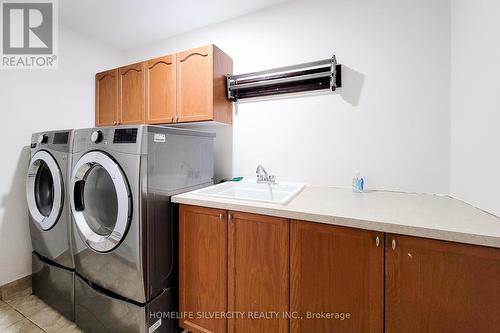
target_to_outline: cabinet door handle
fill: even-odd
[[[391,246],[394,251],[396,248],[397,243],[395,239],[393,239],[392,242]]]
[[[178,120],[178,116],[176,116],[175,115],[174,122],[177,122]]]
[[[219,220],[222,221],[223,221],[224,218],[223,213],[220,213],[219,216]]]
[[[230,213],[228,213],[228,222],[231,222],[232,220],[232,214]]]
[[[376,236],[375,243],[378,248],[380,244],[380,237],[378,236]]]

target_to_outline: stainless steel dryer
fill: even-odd
[[[75,292],[76,324],[86,332],[177,332],[176,319],[160,318],[151,314],[176,310],[176,223],[170,197],[175,194],[213,184],[213,146],[214,134],[165,127],[141,125],[75,130],[72,174],[70,182],[70,199],[73,222],[74,255],[77,275]]]
[[[27,202],[30,215],[29,224],[33,250],[32,257],[32,284],[34,293],[70,320],[74,320],[74,265],[70,242],[70,227],[71,215],[65,189],[71,164],[72,130],[63,130],[38,133],[33,134],[31,140],[31,159],[27,175],[26,188]]]

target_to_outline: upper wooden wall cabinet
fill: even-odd
[[[96,74],[95,81],[96,90],[95,99],[95,121],[97,126],[107,126],[116,125],[118,120],[118,69],[107,71]]]
[[[183,122],[213,120],[225,123],[232,123],[232,104],[227,98],[226,80],[225,75],[232,72],[232,59],[230,58],[214,45],[210,45],[177,54],[177,114],[179,122]]]
[[[172,123],[176,121],[177,114],[176,93],[176,55],[170,55],[149,60],[145,62],[145,66],[146,100],[146,123],[153,124]]]
[[[118,69],[118,118],[117,120],[119,124],[135,124],[144,122],[145,101],[144,66],[144,62],[131,65],[125,66]]]
[[[232,59],[213,44],[198,48],[141,62],[96,74],[96,126],[106,126],[122,124],[162,124],[207,121],[214,121],[232,124],[232,103],[227,99],[226,80],[225,76],[232,73]]]

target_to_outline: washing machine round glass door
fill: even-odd
[[[82,156],[73,169],[70,189],[71,207],[76,226],[83,241],[92,249],[99,252],[109,252],[117,246],[125,236],[130,222],[131,204],[130,192],[127,180],[120,167],[111,157],[101,151],[91,151]]]
[[[26,185],[26,193],[29,212],[33,221],[43,230],[50,230],[57,222],[60,216],[63,206],[63,202],[64,198],[63,194],[64,188],[61,171],[54,157],[48,152],[44,150],[40,150],[33,155],[28,170]]]

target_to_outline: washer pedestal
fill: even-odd
[[[74,322],[74,272],[55,265],[50,263],[35,252],[32,252],[32,285],[33,293],[43,301],[61,314],[69,320]]]
[[[102,333],[106,332],[135,333],[178,333],[178,324],[175,318],[172,319],[167,317],[175,314],[171,313],[175,311],[174,296],[171,288],[165,290],[150,302],[143,305],[127,301],[123,299],[113,297],[102,292],[98,286],[91,286],[83,279],[76,275],[75,280],[75,301],[76,323],[78,327],[87,333]]]

